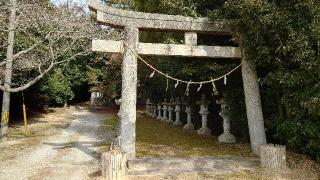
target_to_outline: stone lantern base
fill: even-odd
[[[184,127],[184,129],[189,130],[194,130],[194,125],[192,124],[185,124]]]
[[[180,121],[176,121],[172,124],[175,126],[181,126],[182,124],[182,122]]]
[[[207,135],[207,136],[211,135],[211,130],[210,129],[206,127],[204,127],[200,128],[197,132],[197,134],[202,135]]]
[[[218,141],[224,143],[236,143],[236,139],[235,136],[230,133],[225,133],[225,132],[218,137]]]

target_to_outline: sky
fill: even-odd
[[[89,0],[52,0],[50,1],[57,5],[61,4],[59,3],[68,2],[66,1],[78,3],[81,5],[86,5],[88,1]]]

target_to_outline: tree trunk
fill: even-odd
[[[16,0],[10,0],[11,11],[9,19],[8,32],[8,42],[6,58],[5,75],[5,80],[4,85],[5,89],[10,89],[12,76],[12,67],[14,40],[14,34],[16,23],[16,9],[17,3],[16,5]],[[10,100],[10,93],[5,91],[3,93],[2,111],[1,118],[1,141],[6,141],[7,137],[8,126],[9,120]]]
[[[273,170],[281,170],[286,169],[286,150],[285,146],[269,144],[261,146],[260,151],[260,157],[261,167]]]

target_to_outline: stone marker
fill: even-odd
[[[157,119],[160,120],[162,119],[161,111],[162,109],[160,102],[157,107],[158,111],[158,114]]]
[[[169,116],[167,120],[167,123],[173,123],[173,119],[172,115],[174,108],[173,109],[174,103],[174,102],[173,98],[171,98],[169,103],[168,104],[168,110]]]
[[[163,109],[163,115],[161,121],[162,121],[166,122],[167,120],[167,113],[168,109],[166,100],[166,98],[162,104],[163,106],[162,111]]]
[[[157,116],[157,106],[154,104],[152,107],[153,112],[152,117],[152,118],[156,118]]]
[[[203,135],[211,135],[211,131],[207,126],[207,118],[209,113],[208,109],[208,105],[211,103],[207,100],[206,101],[206,96],[207,95],[203,94],[202,93],[201,100],[196,102],[198,103],[196,104],[200,105],[200,109],[199,114],[200,114],[202,118],[201,122],[202,120],[202,126],[197,132],[198,134]]]
[[[176,119],[174,123],[173,124],[173,125],[178,126],[182,125],[182,122],[180,120],[181,103],[179,99],[180,98],[176,98],[175,104],[175,108],[174,110],[176,113]]]
[[[187,113],[187,124],[185,124],[184,129],[193,130],[194,130],[194,126],[192,122],[192,111],[190,106],[186,106],[185,112]]]
[[[222,100],[217,100],[216,103],[221,105],[221,112],[220,110],[219,114],[223,119],[223,126],[224,132],[218,137],[218,141],[224,143],[234,143],[236,142],[236,138],[235,137],[230,131],[230,123],[229,110],[230,110],[229,106],[225,103],[224,99],[220,99]]]
[[[148,100],[147,98],[145,111],[146,115],[150,116],[151,112],[150,114],[151,110],[150,112],[151,107],[151,103],[152,104],[149,98]]]

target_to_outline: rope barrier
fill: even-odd
[[[188,85],[193,84],[197,84],[202,86],[202,84],[214,83],[214,82],[219,80],[224,79],[225,85],[226,83],[226,76],[230,75],[232,73],[242,66],[242,65],[244,61],[243,61],[237,66],[233,69],[227,73],[217,78],[209,80],[203,81],[187,81],[176,78],[169,75],[157,69],[150,64],[145,60],[125,42],[123,40],[124,45],[140,60],[147,66],[151,68],[154,71],[157,72],[162,75],[172,80],[177,81],[176,86],[181,82],[182,83],[184,83]],[[154,73],[153,71],[152,75],[153,78]]]

